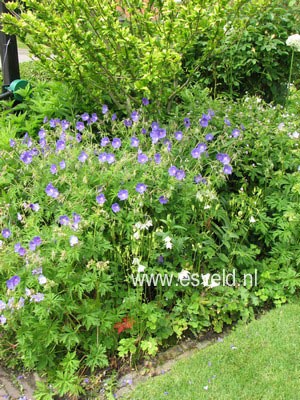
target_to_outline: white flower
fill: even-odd
[[[212,280],[211,284],[207,287],[211,288],[216,287],[220,285],[220,282],[218,282],[214,280]]]
[[[135,231],[133,235],[134,239],[138,240],[140,238],[140,234],[138,231],[136,233]]]
[[[254,217],[252,215],[249,220],[250,223],[255,223],[256,221]]]
[[[141,230],[142,224],[141,222],[137,222],[134,226],[135,226],[135,228],[139,230],[140,228]]]
[[[285,125],[282,121],[278,126],[278,130],[282,131],[284,129]]]
[[[166,236],[164,240],[166,248],[167,249],[172,249],[173,245],[171,241],[171,239],[168,235],[167,238]]]
[[[292,137],[296,139],[298,139],[300,135],[297,131],[296,131],[292,133]]]
[[[296,34],[289,36],[287,40],[286,41],[287,46],[291,47],[296,51],[300,51],[300,36],[299,34]]]
[[[77,236],[72,235],[70,238],[70,243],[71,247],[72,247],[77,244],[78,244],[79,240],[78,240]]]
[[[209,282],[210,276],[210,274],[208,273],[204,275],[202,274],[201,276],[202,280],[202,284],[204,287],[208,287],[209,285],[208,280]]]
[[[140,264],[138,267],[137,272],[140,273],[144,272],[144,271],[146,267]]]
[[[6,306],[6,303],[4,301],[0,300],[0,311],[5,310]]]
[[[135,230],[148,230],[152,225],[153,227],[152,220],[149,220],[144,223],[146,224],[140,223],[142,222],[137,222],[134,226]]]
[[[190,272],[186,270],[182,270],[179,274],[178,272],[178,278],[180,281],[185,279],[189,279],[189,276]]]
[[[41,285],[45,284],[47,282],[47,278],[43,275],[39,275],[38,280]]]
[[[165,243],[166,249],[172,249],[173,246],[171,242],[167,242]]]
[[[147,229],[152,226],[153,226],[152,220],[147,220],[149,221],[146,221],[145,225],[146,229]]]
[[[201,274],[202,281],[202,285],[205,287],[212,288],[216,287],[220,285],[220,282],[218,282],[213,279],[212,279],[210,284],[209,282],[211,275],[210,273],[204,274],[206,275]]]
[[[132,265],[139,265],[140,263],[140,262],[139,258],[133,258]]]

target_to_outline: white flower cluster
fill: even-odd
[[[300,135],[300,133],[296,131],[292,132],[294,133],[288,133],[288,136],[292,139],[299,139]]]
[[[206,273],[208,274],[203,274],[201,275],[202,279],[202,284],[204,287],[213,288],[221,285],[220,284],[220,283],[214,280],[210,273]],[[211,283],[209,283],[209,281],[211,278]]]
[[[142,273],[144,272],[146,267],[140,263],[140,262],[139,258],[133,258],[132,266],[133,265],[137,267],[137,271],[138,273]]]
[[[190,272],[186,270],[183,269],[179,274],[178,272],[178,278],[180,281],[184,280],[188,280],[190,275]]]
[[[171,239],[168,235],[164,240],[166,249],[172,249],[173,245],[171,241]]]
[[[153,226],[152,220],[150,219],[143,224],[144,223],[139,222],[136,223],[133,228],[134,232],[133,236],[136,240],[140,239],[140,231],[144,230],[148,230],[151,226]]]
[[[299,51],[300,53],[300,36],[299,34],[295,34],[290,36],[289,36],[287,40],[286,41],[287,46],[292,47],[295,51]]]

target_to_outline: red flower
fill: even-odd
[[[127,329],[131,329],[133,326],[134,321],[133,320],[128,318],[129,317],[124,317],[121,322],[116,323],[114,326],[114,328],[118,330],[118,334],[122,333],[123,331]]]

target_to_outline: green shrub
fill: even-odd
[[[273,101],[284,104],[287,93],[287,86],[291,52],[285,42],[291,34],[298,32],[299,26],[300,5],[298,1],[287,1],[278,0],[274,1],[249,1],[240,3],[227,14],[227,18],[223,17],[220,29],[212,42],[211,35],[206,32],[200,34],[196,44],[185,56],[183,61],[186,68],[194,68],[198,70],[194,77],[199,81],[210,87],[215,96],[222,93],[227,93],[231,96],[256,95],[262,96],[266,101]],[[294,69],[296,72],[299,68],[300,59]],[[295,76],[296,82],[300,79]]]
[[[148,2],[139,0],[109,0],[105,4],[89,1],[57,0],[42,4],[37,0],[7,3],[12,13],[2,16],[5,31],[17,34],[52,75],[53,79],[70,82],[81,94],[81,104],[96,104],[100,101],[109,104],[115,103],[116,108],[129,111],[137,106],[143,96],[152,97],[158,110],[170,109],[171,104],[181,90],[192,82],[199,81],[209,86],[215,95],[230,89],[231,94],[257,93],[265,95],[268,100],[283,97],[287,78],[288,52],[284,41],[297,27],[298,6],[279,1],[261,0],[251,1],[241,0],[235,1],[223,0],[206,1],[192,0],[179,2],[154,0]],[[18,15],[14,10],[21,11]]]
[[[29,0],[22,2],[14,2],[7,6],[12,10],[21,9],[20,17],[16,14],[3,16],[5,29],[10,32],[15,32],[28,47],[56,77],[64,81],[69,80],[86,97],[95,103],[99,98],[105,102],[114,102],[121,110],[145,96],[150,95],[164,103],[178,86],[178,80],[181,70],[181,54],[190,44],[196,31],[207,30],[215,13],[211,2],[205,1],[206,10],[194,0],[182,5],[171,0],[165,1],[149,1],[147,5],[141,0],[123,1],[107,1],[103,4],[98,2],[65,0],[52,1],[42,5],[39,1]]]
[[[0,328],[1,332],[0,357],[10,366],[22,363],[25,367],[46,372],[51,388],[40,387],[40,398],[68,394],[77,395],[82,392],[82,376],[108,366],[117,354],[132,361],[142,356],[153,355],[169,338],[180,337],[188,330],[197,333],[212,326],[219,333],[226,324],[253,317],[255,308],[267,304],[282,304],[295,296],[300,284],[298,268],[300,258],[299,241],[299,192],[300,184],[298,138],[289,115],[283,120],[279,110],[264,105],[256,99],[248,99],[237,105],[206,101],[215,111],[203,109],[192,101],[194,94],[185,92],[185,96],[191,100],[190,114],[178,114],[165,128],[149,120],[141,108],[124,121],[118,121],[103,105],[103,118],[84,113],[74,126],[59,119],[51,119],[40,130],[38,143],[27,135],[14,143],[11,151],[1,151],[1,203],[0,230],[3,236],[0,248]],[[215,285],[210,275],[223,271],[227,274],[236,271],[236,285]],[[174,278],[171,284],[134,284],[136,278],[146,279],[144,273]],[[244,274],[255,274],[257,269],[257,286],[243,283]],[[200,279],[195,287],[183,277],[189,273]]]

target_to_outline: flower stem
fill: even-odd
[[[286,102],[286,106],[287,106],[289,98],[290,93],[290,89],[292,73],[294,58],[294,49],[292,49],[292,53],[290,67],[288,83],[287,93]]]

